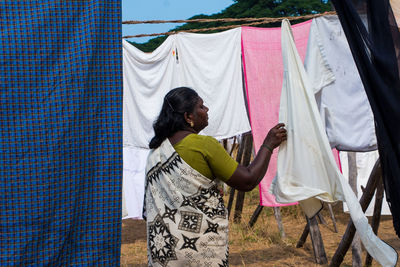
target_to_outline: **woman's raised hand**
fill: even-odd
[[[265,145],[270,148],[273,149],[277,147],[284,141],[287,139],[287,132],[285,128],[284,129],[285,124],[281,123],[279,123],[272,128],[271,128],[264,140],[263,145]]]

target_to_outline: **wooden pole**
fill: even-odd
[[[321,234],[318,225],[318,223],[315,215],[313,218],[309,219],[306,217],[309,228],[310,237],[312,241],[312,244],[314,252],[315,260],[317,264],[325,264],[328,262],[327,259]]]
[[[363,194],[360,200],[361,207],[364,213],[372,199],[374,192],[377,187],[378,182],[381,178],[382,174],[381,167],[379,159],[378,159],[374,166],[374,167],[371,173]],[[348,225],[341,241],[334,255],[330,264],[331,267],[339,267],[343,260],[349,248],[354,236],[355,232],[355,227],[350,217]]]
[[[321,213],[319,212],[317,215],[318,220],[320,224],[327,225],[327,223]]]
[[[348,152],[348,156],[349,176],[349,184],[353,191],[356,196],[358,195],[357,190],[357,170],[356,157],[356,153],[354,152]],[[361,267],[362,265],[362,260],[361,241],[357,232],[356,232],[352,242],[352,266],[355,267]]]
[[[243,152],[242,165],[244,166],[248,166],[250,162],[251,158],[253,143],[253,138],[251,133],[244,135],[244,142],[245,146]],[[241,191],[238,191],[237,196],[235,208],[234,218],[234,222],[239,223],[241,220],[241,216],[244,202],[245,192]]]
[[[253,227],[259,216],[260,215],[263,208],[264,207],[259,204],[253,214],[249,222],[249,227]]]
[[[279,231],[281,237],[284,238],[286,237],[282,222],[281,216],[280,207],[273,207],[275,219],[276,219]]]
[[[243,162],[242,161],[243,153],[245,144],[243,136],[242,139],[240,143],[239,144],[238,151],[236,155],[236,161],[239,163]],[[228,212],[228,218],[229,218],[231,211],[231,209],[233,205],[235,190],[234,188],[231,188],[230,193],[230,195],[227,208]]]
[[[231,211],[233,203],[235,193],[235,189],[231,187],[230,192],[228,204],[227,208],[228,212],[228,220],[231,212]]]
[[[334,231],[336,233],[338,233],[336,222],[332,207],[333,206],[329,203],[328,202],[328,206],[331,218],[333,223]]]
[[[296,248],[301,248],[304,244],[306,241],[308,235],[310,231],[309,226],[308,220],[307,219],[307,223],[299,240],[296,246]]]
[[[383,184],[382,177],[380,177],[377,187],[376,193],[375,196],[375,203],[372,221],[371,226],[373,230],[373,232],[377,235],[380,222],[382,208],[384,188]],[[365,266],[370,266],[372,263],[372,257],[367,253],[365,264]]]
[[[234,139],[231,149],[229,153],[230,156],[232,156],[232,154],[236,145],[236,142],[237,138],[235,135]]]

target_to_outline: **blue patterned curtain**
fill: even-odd
[[[0,1],[0,266],[77,265],[98,265],[119,266],[120,251],[122,156],[122,91],[121,14],[120,1],[110,0],[53,1],[39,0]]]

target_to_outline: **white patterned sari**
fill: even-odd
[[[174,149],[167,138],[160,147],[151,151],[148,158],[146,170],[146,177],[145,200],[143,216],[147,221],[147,238],[148,260],[149,266],[228,266],[228,215],[223,201],[219,184],[216,180],[212,181],[204,176],[184,162]]]

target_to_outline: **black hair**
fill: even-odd
[[[185,121],[184,114],[185,112],[192,113],[197,102],[200,96],[193,89],[186,87],[179,87],[174,89],[167,93],[164,99],[161,111],[156,121],[154,122],[153,127],[155,135],[150,141],[149,146],[151,149],[159,147],[163,141],[167,138],[172,136],[176,132],[180,130],[184,130],[189,124]]]

